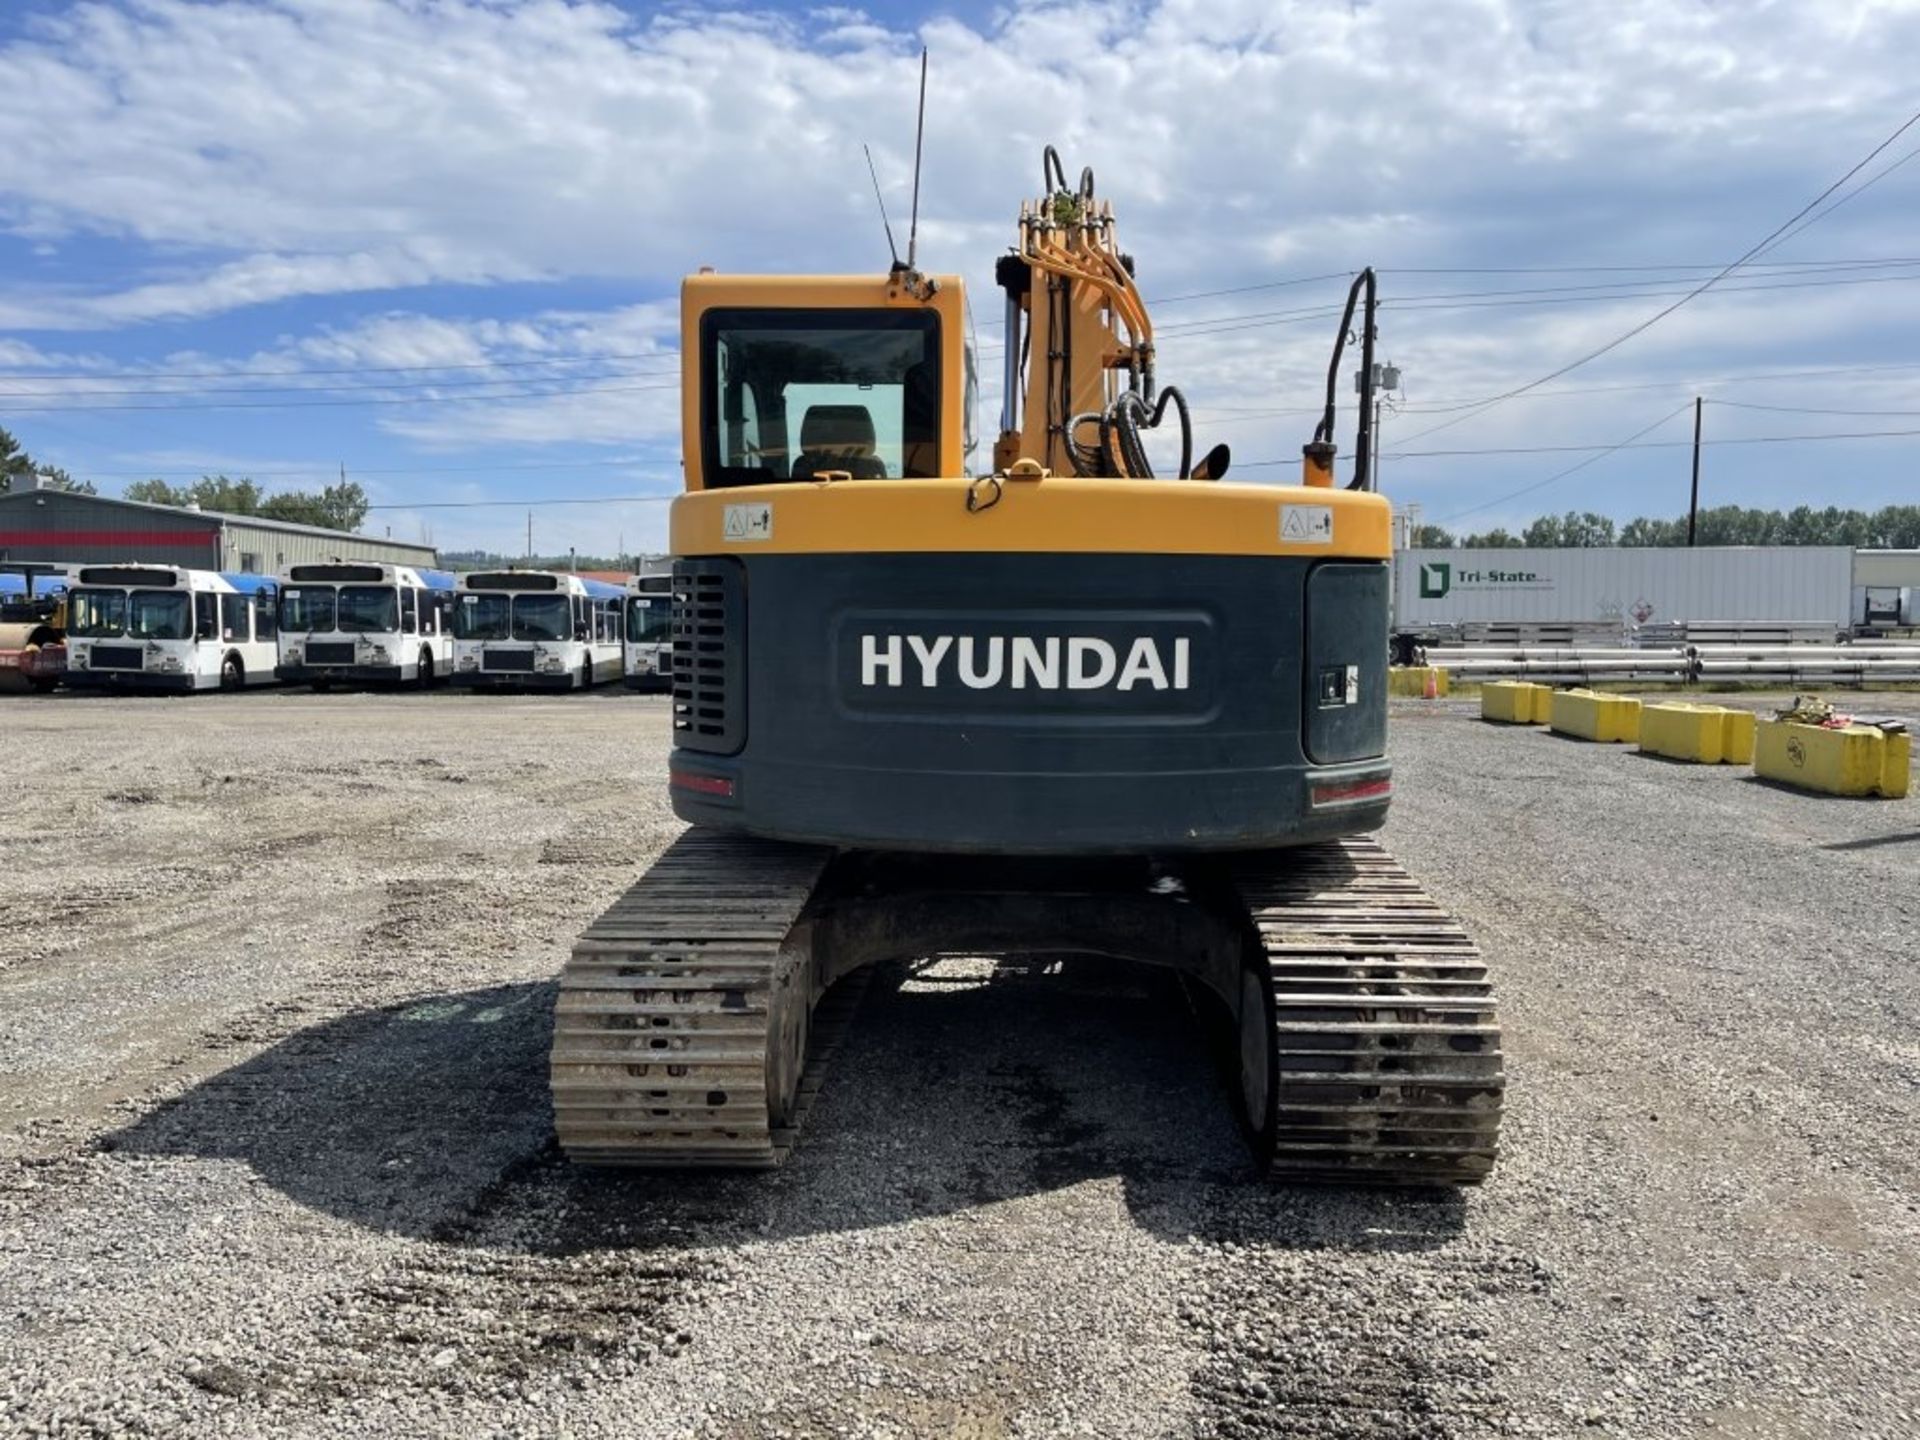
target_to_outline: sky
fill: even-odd
[[[554,553],[660,550],[678,474],[677,283],[690,270],[880,272],[888,258],[862,145],[869,144],[896,228],[909,210],[919,47],[932,56],[919,239],[921,266],[968,280],[981,353],[983,434],[997,428],[1001,319],[991,274],[1050,142],[1112,202],[1157,325],[1160,373],[1193,403],[1199,451],[1226,440],[1240,479],[1285,484],[1312,429],[1349,275],[1366,264],[1381,275],[1380,351],[1404,376],[1383,414],[1382,489],[1430,522],[1478,530],[1569,509],[1674,515],[1687,504],[1694,397],[1703,396],[1702,504],[1879,506],[1920,501],[1920,166],[1916,124],[1753,262],[1589,363],[1488,406],[1629,333],[1772,234],[1920,110],[1920,0],[1215,0],[750,8],[505,0],[0,0],[0,420],[32,453],[114,493],[135,479],[221,472],[291,489],[351,477],[374,499],[369,532],[503,550]],[[1342,377],[1340,445],[1352,450],[1352,385]]]

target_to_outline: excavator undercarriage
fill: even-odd
[[[1236,1106],[1257,1161],[1295,1179],[1395,1184],[1477,1183],[1495,1160],[1503,1078],[1499,1031],[1487,970],[1471,940],[1372,839],[1352,839],[1282,851],[1165,862],[857,854],[696,829],[685,834],[579,941],[561,980],[551,1069],[557,1129],[566,1152],[581,1162],[643,1168],[778,1166],[789,1151],[871,965],[941,955],[1091,955],[1171,967],[1206,998],[1228,1061]]]

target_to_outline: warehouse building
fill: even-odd
[[[226,514],[80,494],[44,487],[0,494],[0,561],[41,561],[66,564],[135,561],[231,572],[284,575],[290,565],[340,559],[433,567],[437,552],[429,545],[359,535],[260,517]]]

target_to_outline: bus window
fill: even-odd
[[[212,593],[199,593],[194,596],[195,631],[193,637],[197,640],[214,640],[219,636],[218,597]]]
[[[438,634],[438,610],[436,599],[430,592],[422,591],[418,595],[418,603],[420,634],[427,636],[432,636]]]
[[[414,634],[418,631],[417,606],[417,591],[412,588],[402,588],[401,593],[401,626],[403,633]]]
[[[261,591],[252,596],[254,611],[254,636],[260,640],[271,640],[277,636],[277,628],[275,598],[271,592]]]
[[[251,608],[248,596],[240,594],[223,594],[218,597],[220,606],[222,638],[230,642],[246,643],[252,639],[249,614]]]

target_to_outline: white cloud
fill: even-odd
[[[842,266],[869,253],[872,208],[859,143],[870,140],[896,192],[910,169],[917,40],[934,47],[925,206],[930,234],[963,237],[972,272],[1007,235],[1013,196],[1036,186],[1038,145],[1053,138],[1118,196],[1153,271],[1177,280],[1274,258],[1354,261],[1356,242],[1444,248],[1472,241],[1489,205],[1510,232],[1550,230],[1556,193],[1678,182],[1763,185],[1773,207],[1860,144],[1911,89],[1904,58],[1920,48],[1920,16],[1911,7],[1829,0],[1755,10],[1657,0],[1572,8],[1499,0],[1440,0],[1420,7],[1303,3],[1027,4],[983,34],[949,18],[891,31],[860,11],[825,9],[803,21],[676,11],[642,22],[607,4],[373,0],[144,0],[135,8],[91,0],[43,20],[0,54],[0,216],[18,233],[50,239],[89,234],[138,241],[179,272],[111,295],[12,299],[0,322],[110,324],[199,313],[293,295],[571,274],[662,280],[694,266]],[[1719,253],[1728,216],[1703,213],[1692,237]],[[196,272],[168,250],[214,258]]]
[[[919,43],[933,49],[921,255],[972,280],[987,342],[999,307],[984,287],[1021,197],[1038,191],[1041,144],[1095,169],[1152,296],[1381,263],[1388,298],[1531,282],[1411,273],[1442,266],[1726,260],[1820,188],[1909,108],[1920,8],[1897,0],[1803,0],[1757,8],[1678,0],[1572,6],[1535,0],[1432,0],[1416,7],[1330,0],[1017,3],[976,24],[831,5],[797,17],[673,8],[644,20],[611,5],[560,0],[90,0],[46,13],[0,50],[0,226],[38,249],[117,247],[121,283],[84,287],[0,279],[0,329],[121,329],[308,296],[341,296],[341,319],[248,356],[197,356],[201,369],[463,366],[479,377],[569,376],[364,412],[393,440],[434,453],[466,445],[632,444],[652,460],[672,452],[675,393],[641,388],[675,363],[674,281],[700,264],[762,270],[878,268],[881,242],[860,143],[870,141],[904,243]],[[1920,314],[1913,284],[1705,299],[1583,376],[1710,375],[1790,357],[1834,362],[1899,348]],[[1494,393],[1561,363],[1665,303],[1641,300],[1591,306],[1386,312],[1382,340],[1420,398]],[[1165,307],[1161,368],[1207,414],[1311,404],[1322,384],[1330,319],[1208,334],[1179,325],[1339,300],[1331,284]],[[1517,403],[1448,433],[1482,444],[1620,437],[1665,404],[1632,396],[1593,404]],[[1904,252],[1915,166],[1783,251],[1783,256]],[[489,306],[419,288],[587,281],[594,292],[667,298],[565,311],[539,300]],[[1245,459],[1297,454],[1301,419],[1251,417],[1224,428]],[[15,348],[0,351],[10,369],[90,367]],[[999,366],[983,364],[986,425],[998,400]]]

